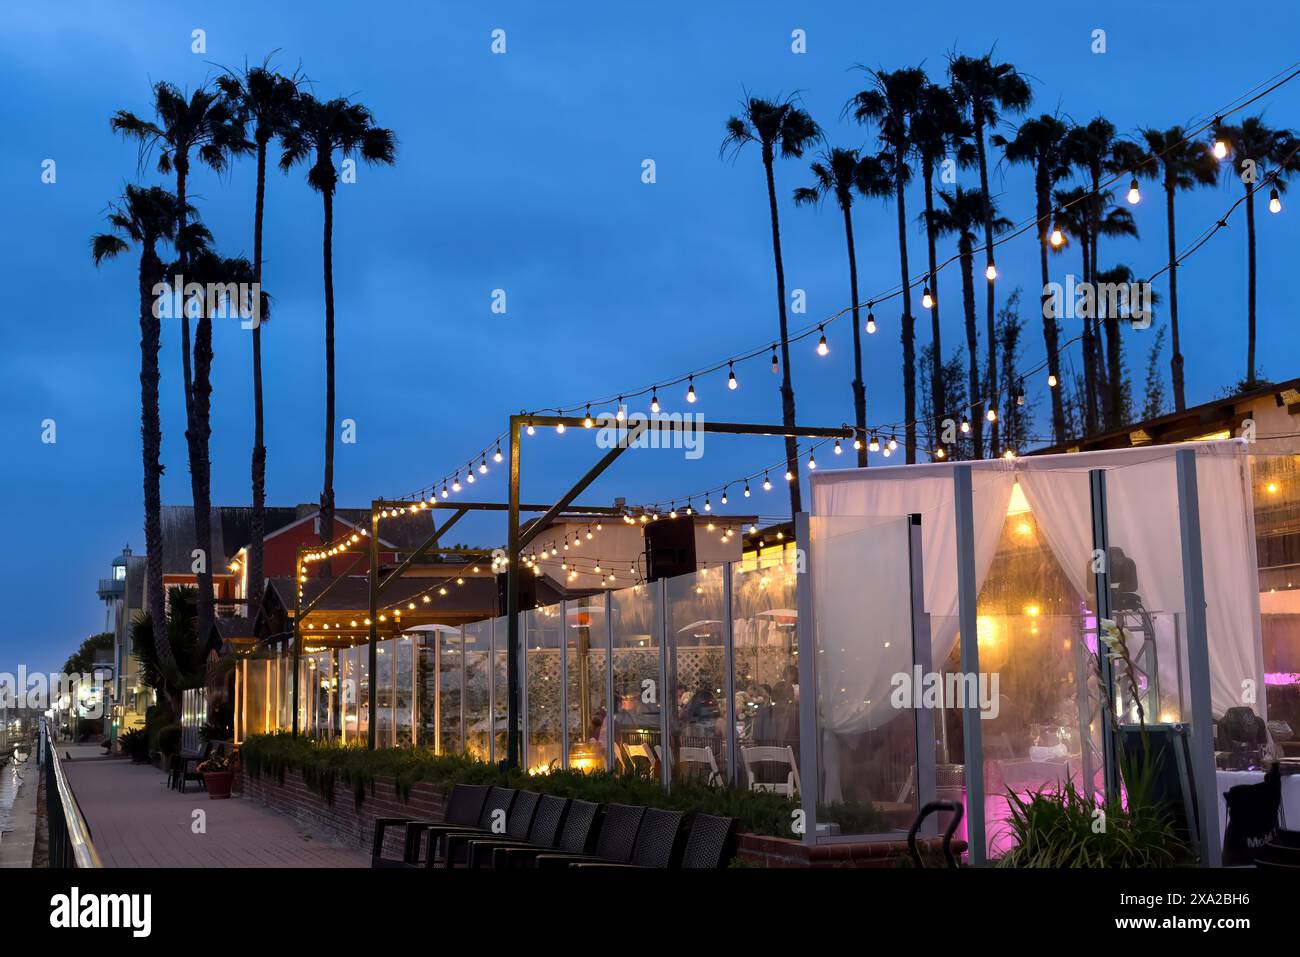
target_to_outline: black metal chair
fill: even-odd
[[[1300,872],[1300,832],[1283,830],[1279,829],[1275,834],[1272,840],[1256,851],[1255,856],[1256,867],[1268,870],[1277,870],[1290,872],[1294,874]]]
[[[213,742],[207,740],[198,752],[179,752],[171,756],[168,783],[169,787],[185,793],[185,785],[189,782],[203,783],[202,773],[197,770],[197,765],[208,759],[213,749]]]
[[[528,837],[542,796],[536,792],[522,790],[516,795],[508,815],[503,836],[516,841],[525,841]],[[443,853],[443,866],[450,869],[460,863],[468,861],[468,844],[472,841],[483,837],[482,832],[474,831],[449,832],[442,835]]]
[[[684,834],[682,828],[684,812],[650,808],[646,808],[637,834],[630,861],[626,863],[576,861],[569,866],[581,869],[594,868],[621,868],[625,867],[661,869],[679,866],[682,857]]]
[[[598,862],[629,863],[636,844],[637,836],[647,809],[642,806],[611,804],[606,807],[594,852],[590,855],[556,854],[541,854],[534,857],[533,866],[539,868],[566,867],[570,864],[587,861]]]
[[[598,832],[598,826],[601,820],[600,806],[596,803],[575,799],[570,802],[560,834],[553,847],[513,846],[496,846],[485,849],[491,852],[491,868],[528,867],[540,854],[556,852],[573,855],[586,855],[592,852]]]
[[[427,838],[426,853],[421,865],[433,868],[441,863],[439,848],[445,835],[455,833],[476,833],[482,835],[498,833],[499,822],[505,823],[518,793],[517,789],[492,786],[489,791],[476,826],[469,827],[447,823],[424,825],[419,828],[422,837]],[[419,849],[421,838],[416,837],[416,856],[411,864],[420,864]]]
[[[737,821],[733,818],[697,813],[693,818],[680,866],[684,869],[721,869],[727,867],[735,853],[737,828]]]
[[[908,851],[914,867],[923,868],[924,864],[917,848],[916,838],[923,821],[929,814],[941,811],[953,814],[945,830],[942,842],[942,851],[948,868],[958,868],[958,863],[951,849],[951,841],[963,815],[963,806],[958,802],[943,800],[930,801],[923,806],[911,825],[907,837]]]
[[[555,850],[571,803],[569,799],[552,795],[542,795],[526,839],[521,841],[508,837],[486,837],[476,836],[468,841],[466,856],[466,866],[470,868],[483,868],[492,866],[494,851],[499,848],[512,847],[534,848],[540,851]]]
[[[413,864],[418,861],[418,853],[424,829],[435,823],[418,819],[384,817],[376,818],[372,841],[372,868],[399,867]],[[488,785],[454,785],[448,797],[444,812],[444,823],[472,828],[478,823],[490,789]],[[386,828],[402,827],[406,829],[402,856],[400,860],[385,857],[383,853]]]

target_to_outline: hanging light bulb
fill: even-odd
[[[620,422],[625,421],[626,415],[622,396],[619,396],[617,400],[615,419]]]
[[[530,422],[527,426],[526,431],[527,435],[531,436],[535,435],[535,428]]]
[[[488,470],[488,467],[486,463],[486,456],[485,454],[481,457],[481,461],[479,469],[480,474],[487,474]]]
[[[1018,380],[1015,394],[1016,404],[1019,406],[1024,406],[1025,402],[1025,394],[1023,378]]]
[[[930,309],[934,306],[934,299],[931,293],[930,287],[926,285],[923,290],[921,302],[923,308]]]
[[[706,494],[706,500],[704,504],[704,509],[707,513],[711,511],[711,502],[708,496]]]
[[[987,280],[993,281],[998,277],[998,272],[994,263],[990,261],[986,268],[985,274]]]
[[[939,446],[935,451],[935,458],[941,460],[946,457],[946,453],[943,447]]]
[[[657,414],[660,410],[660,405],[657,398],[657,388],[652,388],[652,396],[650,404],[650,407],[652,414]]]
[[[728,496],[727,489],[728,488],[724,487],[721,498],[721,504],[726,505],[728,501]]]
[[[444,499],[448,498],[449,494],[447,484],[445,479],[444,479],[441,491],[441,495]]]
[[[808,466],[809,470],[815,470],[817,466],[815,459],[815,452],[810,451],[808,462]]]
[[[795,476],[792,470],[788,469],[787,470],[784,475],[785,480],[788,482],[794,482]]]
[[[987,420],[990,422],[995,422],[997,419],[997,413],[994,408],[990,407],[986,414]]]
[[[892,451],[897,449],[897,444],[895,435],[892,431],[890,437],[888,441],[888,448]]]
[[[842,450],[840,440],[836,439],[833,448],[833,452],[836,456],[842,454]]]
[[[874,334],[877,327],[873,312],[869,309],[865,327],[865,331],[869,334]]]
[[[677,512],[675,508],[675,503],[670,506],[670,511],[669,516],[672,520],[677,518]]]
[[[768,473],[764,473],[763,489],[766,491],[771,491],[772,485],[768,476]]]
[[[498,440],[494,454],[494,462],[499,463],[503,460],[503,457]]]
[[[883,454],[887,459],[891,454],[891,449],[886,445],[883,450]]]
[[[688,497],[688,503],[685,509],[685,514],[690,517],[694,512],[692,502]]]
[[[1213,146],[1213,154],[1216,159],[1224,159],[1228,151],[1227,145],[1222,136],[1221,128],[1222,118],[1216,117],[1214,123],[1214,134],[1215,138]]]
[[[452,484],[452,491],[457,492],[461,491],[461,485],[459,481],[459,473],[456,473],[456,476]]]
[[[776,346],[775,343],[772,347],[771,366],[771,370],[772,374],[778,374],[780,369],[779,363],[776,350]]]
[[[970,424],[968,419],[964,414],[960,424],[960,431],[964,434],[970,433]]]
[[[755,534],[759,531],[756,523],[751,522],[750,530],[751,534]]]
[[[822,333],[819,340],[816,351],[819,356],[826,356],[829,352],[829,347],[824,332],[824,327],[819,325],[819,329]]]
[[[1135,205],[1140,202],[1141,196],[1137,177],[1133,176],[1127,194],[1127,200],[1131,205]]]
[[[862,439],[855,434],[853,442],[853,447],[855,450],[861,450],[863,446]]]
[[[1281,207],[1279,191],[1275,186],[1270,190],[1269,207],[1270,212],[1275,214],[1281,211]]]
[[[1047,381],[1050,388],[1055,388],[1058,384],[1057,378],[1055,374],[1049,373],[1048,379]]]
[[[471,463],[467,463],[467,483],[472,484],[476,481],[475,474]]]
[[[1016,458],[1015,452],[1009,448],[1004,452],[1003,457],[1008,460]]]
[[[556,434],[563,434],[566,430],[564,423],[557,423],[556,428]]]
[[[877,435],[873,432],[870,437],[868,448],[868,452],[880,452],[880,444]]]
[[[688,392],[686,396],[688,403],[694,403],[697,399],[693,384],[693,374],[689,378]]]
[[[1064,236],[1059,226],[1053,224],[1049,237],[1049,241],[1052,246],[1058,248],[1064,244]]]
[[[729,365],[728,389],[733,391],[738,388],[738,383],[734,371],[733,362],[729,360],[728,367]]]
[[[590,407],[589,403],[586,407],[583,424],[585,428],[592,428],[594,424],[590,411]]]

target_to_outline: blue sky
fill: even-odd
[[[891,5],[724,2],[706,4],[508,3],[112,3],[17,4],[0,7],[0,123],[4,209],[0,401],[8,532],[0,573],[9,620],[0,635],[0,670],[55,667],[104,621],[94,588],[125,541],[142,551],[135,265],[131,257],[96,270],[86,243],[124,183],[160,181],[107,126],[116,108],[148,113],[150,82],[165,79],[187,88],[276,49],[281,67],[303,66],[320,96],[354,95],[400,138],[397,167],[363,170],[336,200],[335,251],[340,417],[356,420],[358,443],[338,446],[336,500],[351,506],[425,485],[477,455],[515,412],[632,390],[769,342],[777,331],[766,197],[757,153],[719,160],[723,124],[747,89],[764,97],[797,91],[834,146],[874,146],[874,132],[841,119],[843,103],[865,83],[856,66],[924,65],[940,76],[947,51],[996,52],[1034,78],[1035,112],[1056,111],[1082,122],[1101,112],[1122,131],[1201,120],[1293,62],[1297,14],[1283,4],[1262,17],[1234,15],[1220,3],[966,4]],[[265,284],[277,303],[265,336],[270,503],[315,502],[321,486],[323,371],[320,202],[297,171],[268,177]],[[1180,303],[1190,403],[1210,399],[1244,373],[1245,226],[1238,218],[1180,271]],[[782,459],[778,440],[709,438],[702,460],[649,451],[619,464],[586,495],[587,501],[679,499]],[[788,287],[807,291],[805,326],[849,304],[842,227],[835,210],[794,209],[788,193],[809,181],[806,159],[777,165]],[[246,504],[252,426],[249,339],[234,323],[218,324],[213,378],[213,494],[219,504]],[[1259,208],[1261,371],[1274,379],[1297,374],[1285,250],[1296,248],[1296,214],[1269,217]],[[852,418],[849,325],[833,326],[830,357],[816,358],[810,340],[795,347],[794,377],[801,422],[834,425]],[[190,192],[224,251],[251,255],[253,166],[245,161],[223,178],[198,170]],[[723,374],[700,381],[700,413],[734,421],[780,421],[776,383],[761,359],[738,369],[743,387],[728,395]],[[165,327],[163,349],[165,502],[189,501],[176,326]],[[863,298],[898,281],[894,207],[862,201],[855,217]],[[870,422],[902,420],[897,311],[883,308],[866,359]],[[527,448],[526,498],[557,497],[595,457],[579,437],[540,436]],[[1143,239],[1103,245],[1103,264],[1125,262],[1145,276],[1165,261],[1164,210],[1152,186],[1135,214]],[[1180,235],[1189,240],[1240,195],[1235,183],[1180,199]],[[1036,253],[1028,236],[999,253],[1000,293],[1037,286]],[[1032,213],[1031,183],[1023,170],[996,171],[993,184],[1004,214],[1019,222]],[[1300,124],[1300,84],[1288,85],[1258,105],[1274,125]],[[957,272],[941,277],[946,352],[962,343]],[[500,523],[465,524],[462,538],[493,545],[504,535]],[[1038,322],[1027,312],[1026,364],[1044,357]],[[475,489],[480,498],[505,495],[500,469]],[[924,238],[914,225],[910,250],[914,272],[924,263]],[[1128,358],[1139,378],[1147,340],[1132,339]],[[492,55],[490,32],[505,29],[507,53]],[[507,314],[491,312],[492,289],[506,290]],[[41,183],[42,160],[57,161],[57,183]],[[57,443],[41,443],[42,420],[56,420]],[[1106,30],[1107,52],[1091,53],[1092,30]],[[206,54],[191,53],[192,30],[206,31]],[[807,53],[790,51],[794,29],[806,30]],[[655,160],[657,183],[641,183],[644,159]],[[775,493],[760,508],[776,517],[785,501]],[[1055,272],[1078,269],[1075,255],[1055,259]]]

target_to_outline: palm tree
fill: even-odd
[[[171,83],[159,82],[153,88],[156,122],[144,120],[126,110],[118,110],[109,121],[111,129],[139,142],[139,162],[142,167],[154,149],[158,149],[157,169],[164,174],[175,172],[179,272],[184,275],[188,257],[186,219],[191,208],[186,199],[192,152],[201,162],[219,172],[225,169],[230,155],[248,149],[241,124],[219,92],[202,85],[188,97]],[[204,558],[198,575],[198,633],[207,636],[215,616],[212,582],[211,502],[204,492],[210,485],[206,439],[199,448],[200,436],[207,433],[195,419],[189,319],[186,309],[181,311],[183,384],[187,426],[186,434],[191,476],[196,546]]]
[[[994,213],[989,185],[985,130],[996,129],[1003,113],[1023,113],[1032,101],[1032,92],[1026,79],[1009,63],[995,63],[991,51],[981,57],[949,56],[950,85],[960,107],[967,112],[972,126],[980,178],[980,192],[990,202],[984,213],[984,239],[987,283],[986,292],[987,354],[989,392],[987,400],[996,412],[998,391],[995,296],[996,270],[994,260]],[[990,437],[990,456],[998,455],[1000,418],[992,422]]]
[[[273,137],[281,137],[290,128],[299,88],[299,76],[286,77],[272,70],[269,56],[261,66],[245,67],[242,74],[228,73],[217,79],[217,84],[232,111],[246,127],[251,124],[257,164],[253,247],[252,282],[260,286],[262,280],[265,177],[268,146]],[[266,451],[264,440],[264,411],[261,357],[261,323],[268,317],[262,312],[252,330],[252,352],[254,407],[254,438],[251,468],[252,506],[247,570],[247,613],[252,617],[261,602],[264,580],[265,485]]]
[[[1254,194],[1266,184],[1279,194],[1285,191],[1286,183],[1284,177],[1300,170],[1299,145],[1294,131],[1286,129],[1273,129],[1264,124],[1262,116],[1245,117],[1239,126],[1220,127],[1220,135],[1234,153],[1232,163],[1245,190],[1248,258],[1248,327],[1246,377],[1243,384],[1247,389],[1257,385],[1256,354],[1257,327],[1256,322],[1256,227]]]
[[[178,223],[195,215],[193,208],[181,211],[176,195],[160,188],[128,185],[120,200],[110,205],[107,218],[113,231],[95,235],[91,240],[92,255],[96,266],[125,252],[132,243],[140,248],[138,280],[141,362],[140,372],[144,515],[148,606],[157,655],[165,667],[175,671],[175,658],[167,636],[164,603],[160,481],[163,471],[161,460],[161,427],[159,401],[161,318],[155,307],[157,286],[164,278],[164,267],[157,250],[159,242],[176,242]]]
[[[882,146],[881,158],[894,186],[897,210],[902,304],[901,335],[903,358],[905,425],[905,461],[910,464],[916,461],[916,385],[915,320],[911,313],[910,281],[907,252],[907,221],[905,205],[905,188],[911,177],[909,160],[912,153],[911,124],[920,102],[921,92],[929,81],[921,68],[905,68],[891,72],[880,70],[868,71],[872,85],[856,94],[845,107],[859,123],[874,122],[878,128],[878,138]]]
[[[365,106],[340,98],[322,102],[308,94],[299,94],[292,123],[283,135],[284,151],[279,165],[286,171],[301,162],[311,161],[307,174],[308,185],[322,196],[324,213],[323,236],[324,293],[325,299],[326,413],[324,480],[320,503],[320,532],[322,544],[327,544],[333,536],[334,499],[333,482],[335,389],[334,348],[334,306],[332,261],[333,200],[338,178],[334,163],[334,153],[362,159],[365,163],[391,165],[395,162],[396,138],[392,130],[375,126],[372,114]]]
[[[857,150],[834,148],[810,165],[815,185],[796,189],[794,195],[795,204],[816,204],[828,195],[833,195],[842,212],[848,256],[853,324],[854,370],[853,388],[857,435],[855,442],[858,467],[867,467],[865,386],[863,378],[860,318],[858,296],[858,279],[851,211],[855,192],[865,197],[885,197],[893,191],[893,185],[880,158],[873,156],[861,156]]]
[[[1181,126],[1175,125],[1163,131],[1151,128],[1141,130],[1143,144],[1125,143],[1117,147],[1122,166],[1133,171],[1135,176],[1160,180],[1165,189],[1166,201],[1171,349],[1171,374],[1176,410],[1182,412],[1185,408],[1183,357],[1181,353],[1178,317],[1175,204],[1175,193],[1213,184],[1218,174],[1217,162],[1207,145],[1189,139]]]
[[[1006,161],[1031,166],[1034,172],[1036,207],[1039,237],[1043,311],[1043,329],[1049,373],[1058,385],[1062,382],[1059,349],[1059,325],[1047,307],[1049,276],[1048,260],[1049,238],[1052,228],[1052,188],[1068,173],[1068,158],[1065,152],[1066,126],[1059,118],[1048,114],[1023,121],[1011,139],[996,134],[991,141],[1002,147]],[[1054,439],[1057,445],[1065,441],[1065,425],[1064,408],[1060,388],[1053,388],[1051,406]]]
[[[928,284],[932,329],[931,404],[938,418],[950,412],[948,397],[942,392],[944,384],[937,276],[934,182],[935,166],[953,153],[958,165],[970,165],[975,159],[973,146],[970,142],[971,129],[962,116],[955,99],[947,87],[929,83],[921,90],[911,129],[913,145],[921,167],[925,204],[924,220],[928,247]],[[970,402],[978,402],[977,394],[971,394]],[[936,434],[940,431],[936,423],[930,423]]]
[[[783,425],[791,428],[795,423],[795,403],[790,364],[784,271],[774,173],[774,162],[778,149],[783,158],[801,158],[806,150],[821,138],[821,130],[806,111],[797,106],[793,97],[775,101],[749,97],[742,102],[742,113],[728,118],[720,153],[734,156],[747,143],[758,143],[766,177],[777,285],[780,345],[781,349]],[[789,484],[792,515],[801,511],[801,501],[797,443],[793,436],[785,438],[787,469],[793,478]]]
[[[968,379],[971,403],[978,403],[978,397],[982,394],[978,364],[978,342],[974,274],[974,249],[978,241],[977,233],[986,223],[986,212],[994,209],[993,226],[995,234],[1011,226],[1010,220],[997,215],[993,205],[977,190],[967,190],[957,186],[954,192],[940,191],[939,196],[944,207],[935,212],[932,219],[936,232],[941,235],[954,234],[958,237],[958,248],[961,268],[967,345],[969,358]],[[973,457],[980,458],[984,455],[983,415],[975,414],[971,420]],[[990,387],[990,391],[996,392],[996,387]]]

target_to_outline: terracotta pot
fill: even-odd
[[[233,771],[210,771],[204,773],[203,777],[210,799],[230,799],[233,780]]]

